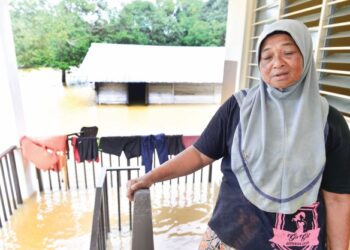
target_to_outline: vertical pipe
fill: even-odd
[[[117,203],[118,207],[118,221],[119,231],[121,231],[121,212],[120,197],[120,182],[119,184],[120,178],[120,172],[121,171],[117,170],[117,182],[118,180],[117,187],[117,197],[118,205]]]
[[[95,171],[95,166],[94,161],[92,161],[92,165],[93,177],[94,188],[96,188],[96,184]]]
[[[68,190],[70,190],[70,186],[69,175],[69,171],[68,166],[69,166],[68,162],[69,158],[68,159],[69,155],[67,152],[66,157],[67,157],[66,160],[66,173],[65,171],[66,176],[67,186]]]
[[[0,159],[0,166],[3,179],[4,186],[5,190],[6,198],[10,215],[12,215],[12,210],[9,198],[9,196],[7,188],[7,183],[5,177],[5,176],[3,168],[2,159]]]
[[[87,190],[87,182],[86,169],[86,165],[84,160],[83,165],[84,175],[85,187]]]
[[[101,150],[100,152],[100,157],[101,167],[103,167],[103,155]]]
[[[37,168],[36,167],[36,172],[38,183],[40,193],[41,192],[42,192],[44,191],[43,186],[42,178],[40,170]]]
[[[102,186],[101,198],[100,215],[100,226],[99,230],[101,233],[101,240],[100,238],[102,245],[102,249],[106,249],[105,244],[106,240],[105,223],[104,205],[104,199],[103,188]]]
[[[15,209],[17,209],[16,200],[14,195],[13,186],[12,179],[11,175],[12,176],[10,172],[8,161],[8,155],[7,155],[3,158],[5,159],[5,163],[7,170],[8,177],[9,181],[10,189],[12,198],[12,202]]]
[[[212,181],[212,164],[210,164],[209,167],[208,182],[211,183]]]
[[[66,168],[65,175],[64,179],[65,179],[67,183],[66,182],[66,187],[69,191],[70,189],[69,172],[69,167],[68,169],[69,164],[68,164],[70,157],[70,147],[68,142],[70,138],[67,138],[67,149],[65,153],[64,152],[65,158]]]
[[[77,165],[75,159],[73,159],[75,171],[76,183],[76,188],[79,189],[79,183],[77,169]]]
[[[119,185],[118,183],[119,187],[121,187],[121,179],[119,178],[121,178],[120,174],[116,177],[118,177],[118,181]],[[118,155],[118,164],[119,168],[121,164],[120,160],[120,158]]]
[[[61,185],[60,174],[58,170],[57,172],[57,176],[58,180],[59,190],[61,190]]]
[[[110,171],[110,175],[111,187],[113,187],[113,182],[112,171]],[[110,153],[109,156],[109,167],[112,167],[112,158]]]
[[[52,171],[48,170],[49,182],[50,189],[52,192],[52,187],[51,176],[51,172]]]
[[[132,208],[130,200],[129,202],[129,216],[130,230],[132,230]],[[127,170],[128,176],[128,180],[132,179],[131,178],[131,171],[129,170]]]
[[[0,198],[3,212],[5,221],[7,221],[7,216],[4,202],[1,188],[1,184],[0,187]]]
[[[109,205],[108,194],[108,190],[107,177],[105,177],[105,181],[104,185],[105,193],[104,191],[105,196],[105,200],[104,198],[105,203],[105,207],[106,221],[106,227],[108,234],[110,231],[110,223],[109,219],[110,221],[109,214]]]
[[[9,154],[10,160],[10,164],[12,169],[12,173],[14,182],[15,190],[17,199],[17,203],[19,204],[23,204],[23,198],[22,200],[21,190],[20,188],[18,175],[17,170],[16,163],[14,155],[14,151],[12,150]]]

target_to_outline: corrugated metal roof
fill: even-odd
[[[186,83],[221,83],[223,79],[224,64],[225,56],[225,47],[195,47],[173,46],[159,46],[137,45],[113,44],[93,43],[90,48],[78,71],[81,80],[92,82],[146,82],[175,83],[179,82]]]

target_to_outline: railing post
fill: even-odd
[[[43,186],[41,174],[40,170],[37,168],[36,169],[36,173],[39,187],[39,191],[42,192],[43,192]]]
[[[100,228],[101,221],[102,217],[101,209],[102,203],[101,204],[102,194],[102,187],[97,187],[99,188],[96,188],[95,198],[95,202],[93,214],[92,228],[90,242],[90,250],[95,250],[100,249],[98,245],[101,244],[99,237],[100,238],[99,234],[101,233]]]
[[[99,181],[96,186],[95,201],[93,215],[92,228],[91,232],[90,245],[90,250],[102,249],[102,250],[106,249],[106,242],[108,235],[109,230],[108,199],[107,190],[108,186],[107,181],[106,168],[102,168],[100,176]]]
[[[2,160],[1,158],[0,160],[0,168],[2,175],[3,178],[2,178],[4,186],[5,192],[5,196],[7,203],[10,215],[12,215],[12,209],[11,207],[9,195],[8,188],[9,185],[7,183],[3,167]],[[6,212],[5,209],[4,211]]]
[[[151,204],[150,193],[149,189],[141,189],[136,192],[134,196],[134,201],[135,199],[134,205],[133,220],[132,243],[132,250],[153,250],[154,248],[153,236],[152,215]]]
[[[110,226],[109,209],[108,192],[107,176],[106,179],[104,183],[104,210],[105,208],[104,212],[106,216],[106,236],[110,231]]]
[[[209,165],[208,181],[210,184],[212,181],[212,164]]]
[[[12,150],[9,154],[10,162],[13,178],[16,195],[17,199],[17,203],[19,204],[23,204],[23,201],[20,188],[19,180],[18,176],[16,163],[14,155],[14,151]]]

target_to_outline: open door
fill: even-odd
[[[148,84],[144,82],[138,82],[134,83],[128,83],[128,104],[131,105],[147,105],[148,103]]]

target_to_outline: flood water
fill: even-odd
[[[168,134],[199,135],[217,109],[219,105],[160,105],[138,106],[112,105],[94,105],[95,94],[90,86],[63,88],[60,83],[60,72],[47,70],[43,72],[38,71],[20,72],[20,79],[27,131],[27,136],[42,136],[64,134],[79,132],[82,126],[99,126],[98,136],[129,135],[144,135],[162,133]],[[94,197],[94,189],[80,189],[78,190],[45,192],[40,194],[35,194],[24,202],[0,231],[0,249],[89,249],[90,235]],[[157,184],[151,188],[154,240],[156,250],[161,249],[196,249],[210,217],[218,192],[220,175],[218,163],[214,167],[215,178],[213,184],[185,182],[181,179],[180,184],[167,182]],[[116,211],[111,210],[111,231],[108,242],[109,249],[131,249],[130,232],[128,228],[127,209],[126,205],[122,210],[123,228],[118,231]],[[111,195],[111,207],[115,196],[112,190]],[[125,189],[122,185],[121,193],[124,197]]]

